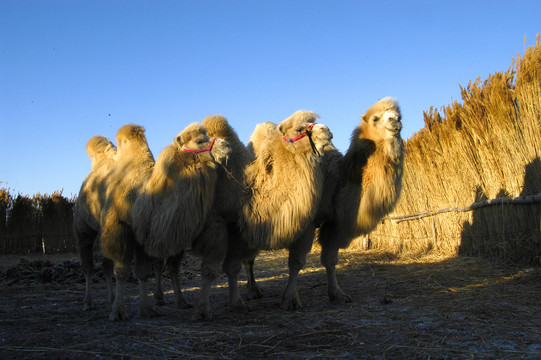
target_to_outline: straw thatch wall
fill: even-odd
[[[0,254],[54,254],[72,252],[76,251],[72,230],[74,200],[69,200],[63,197],[59,191],[50,196],[38,194],[31,198],[27,196],[19,195],[12,197],[7,189],[1,188],[0,193]]]
[[[541,192],[541,46],[538,35],[536,45],[526,50],[524,56],[517,59],[507,71],[495,73],[482,83],[479,79],[461,90],[462,104],[456,102],[437,111],[432,107],[425,115],[425,127],[406,142],[407,154],[405,161],[404,187],[400,200],[394,212],[369,235],[371,247],[398,253],[422,253],[437,251],[449,254],[479,255],[504,261],[541,264],[540,202],[536,201],[526,204],[519,202],[500,202],[495,205],[442,213],[432,216],[400,222],[392,219],[399,215],[413,214],[424,211],[433,212],[440,209],[463,208],[483,200],[535,195]]]

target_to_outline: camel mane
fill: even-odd
[[[341,221],[346,224],[356,224],[350,229],[354,236],[366,234],[376,227],[382,217],[394,209],[400,195],[402,185],[404,146],[399,131],[393,135],[389,134],[378,122],[384,121],[383,116],[387,111],[396,114],[399,124],[401,115],[398,103],[393,98],[384,98],[370,107],[362,117],[362,122],[353,132],[349,149],[344,157],[345,173],[347,184],[342,188],[339,201],[345,205],[341,206],[338,216],[345,220]]]
[[[307,138],[292,144],[283,140],[284,136],[290,137],[297,136],[297,130],[304,131],[308,125],[316,120],[317,116],[314,112],[298,111],[278,125],[279,131],[273,132],[261,143],[259,153],[254,162],[247,167],[244,180],[253,191],[245,201],[239,225],[245,235],[245,238],[251,247],[257,249],[276,249],[286,247],[294,241],[301,231],[307,227],[313,220],[318,206],[323,185],[323,176],[318,157],[313,152]]]
[[[216,188],[216,192],[214,204],[214,208],[217,213],[222,215],[227,222],[236,222],[240,211],[242,194],[246,190],[243,183],[243,174],[246,166],[254,160],[254,156],[249,152],[241,141],[233,128],[224,116],[220,115],[212,115],[202,119],[202,123],[207,129],[208,136],[218,137],[227,141],[230,145],[232,149],[231,155],[225,166],[218,169],[219,179]]]
[[[192,123],[175,138],[175,143],[166,147],[159,155],[151,175],[142,192],[138,196],[132,210],[132,219],[137,241],[144,246],[145,252],[154,257],[163,258],[176,255],[185,249],[191,247],[193,241],[202,230],[211,210],[214,200],[217,177],[217,165],[208,153],[195,154],[183,151],[183,146],[189,144],[201,135],[206,137],[207,129],[200,124]]]

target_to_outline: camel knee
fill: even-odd
[[[331,250],[324,246],[322,246],[321,254],[320,259],[322,264],[326,267],[331,266],[335,266],[338,262],[338,250]]]
[[[207,279],[211,281],[214,281],[218,276],[220,272],[220,263],[206,263],[204,260],[201,265],[201,273],[202,277]]]

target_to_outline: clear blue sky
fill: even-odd
[[[0,0],[0,185],[20,194],[50,193],[63,188],[65,196],[75,195],[91,166],[84,147],[89,137],[100,134],[114,139],[117,129],[128,122],[144,125],[155,158],[187,124],[217,113],[224,114],[246,143],[256,123],[267,121],[279,122],[298,109],[315,110],[334,133],[336,146],[343,151],[347,149],[350,135],[366,108],[382,97],[394,96],[402,107],[405,140],[424,126],[423,112],[433,106],[440,107],[460,98],[459,86],[509,67],[513,58],[527,46],[535,45],[535,35],[541,31],[541,1],[262,1],[180,1],[96,0],[48,1]]]

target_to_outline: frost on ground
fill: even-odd
[[[283,252],[266,253],[256,260],[256,275],[265,292],[264,298],[247,302],[250,308],[248,312],[230,312],[228,308],[226,277],[220,276],[212,293],[214,320],[205,322],[193,319],[193,309],[176,309],[169,279],[165,278],[166,305],[158,308],[159,316],[152,318],[141,318],[137,313],[137,283],[133,280],[128,285],[128,308],[131,318],[124,322],[110,322],[105,283],[98,267],[94,280],[96,310],[83,312],[84,279],[77,260],[73,256],[48,258],[26,258],[0,257],[0,359],[131,358],[135,359],[206,358],[304,358],[385,359],[408,358],[454,359],[475,358],[535,359],[541,356],[541,270],[497,265],[475,258],[399,260],[380,253],[347,251],[341,254],[339,280],[343,288],[354,300],[352,304],[330,305],[327,295],[325,270],[319,265],[319,255],[317,251],[309,255],[307,266],[300,277],[298,291],[304,307],[294,313],[279,309],[280,296],[287,279],[287,254]],[[197,259],[187,256],[181,271],[187,300],[194,304],[199,296],[199,267]]]

